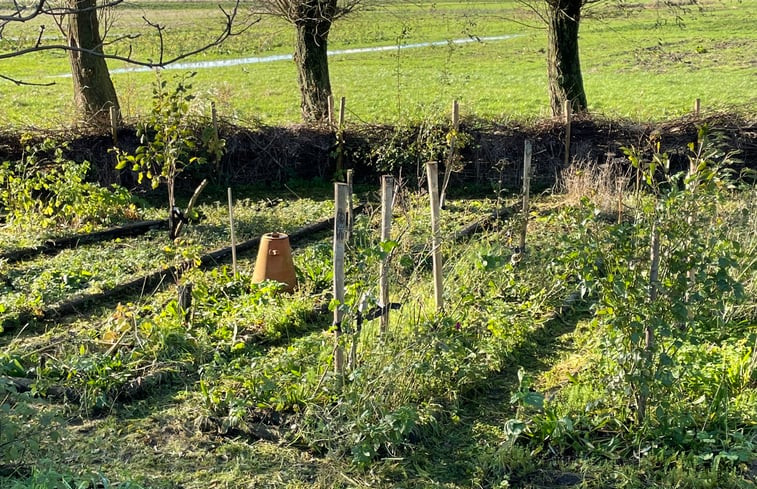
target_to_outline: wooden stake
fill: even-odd
[[[118,144],[118,137],[117,133],[119,125],[118,114],[116,107],[111,105],[109,109],[110,120],[112,133],[112,139],[114,145]]]
[[[454,164],[457,153],[456,147],[457,133],[459,126],[459,105],[457,100],[454,100],[452,106],[452,132],[449,141],[450,147],[445,165],[444,177],[443,182],[440,199],[440,207],[443,208],[445,204],[446,196],[446,191]]]
[[[698,117],[700,116],[701,102],[700,98],[696,98],[694,104],[694,114],[697,118]]]
[[[438,162],[427,162],[426,166],[431,207],[432,243],[432,253],[435,302],[437,311],[443,310],[443,287],[442,264],[440,228],[440,209],[438,179]]]
[[[217,111],[216,105],[214,101],[211,101],[211,119],[215,134],[215,137],[218,138],[219,136],[218,120]]]
[[[354,171],[350,168],[346,173],[346,182],[348,186],[349,190],[347,223],[348,227],[347,234],[347,240],[349,240],[352,233],[354,221],[353,202],[353,179]]]
[[[233,273],[235,280],[237,276],[236,240],[234,227],[233,206],[232,192],[231,187],[227,188],[228,198],[229,215],[230,225],[231,243],[232,261]]]
[[[343,171],[344,143],[344,137],[343,130],[344,132],[345,110],[345,97],[340,97],[339,113],[339,117],[337,133],[337,160],[336,165],[337,173],[339,174]]]
[[[616,183],[617,191],[618,195],[617,222],[619,225],[622,221],[622,217],[623,197],[623,188],[624,186],[622,177],[618,177]]]
[[[696,190],[698,183],[698,179],[696,175],[698,171],[698,158],[690,158],[689,177],[688,189],[693,195]],[[685,299],[688,303],[690,294],[694,287],[696,279],[693,266],[687,271],[688,285],[688,289],[686,292]],[[687,219],[687,223],[690,229],[690,233],[694,223],[695,213],[694,215],[695,209],[692,209]]]
[[[529,210],[530,186],[531,169],[532,149],[532,145],[530,141],[526,140],[524,144],[524,155],[523,178],[523,205],[522,209],[523,215],[523,220],[520,237],[519,250],[520,253],[525,253],[526,249],[526,239]]]
[[[189,324],[191,319],[192,297],[192,290],[193,286],[191,282],[178,286],[177,293],[178,291],[178,305],[179,311],[182,316],[184,324]]]
[[[658,284],[660,257],[660,234],[656,223],[653,223],[650,248],[650,268],[649,291],[649,299],[652,304],[657,300],[658,294]],[[645,348],[650,351],[654,345],[654,338],[652,330],[647,326],[645,338]]]
[[[571,135],[572,113],[572,105],[570,100],[565,100],[564,105],[565,122],[566,126],[565,135],[565,148],[564,165],[567,169],[570,163],[570,147]]]
[[[341,96],[340,100],[339,109],[339,117],[338,124],[340,129],[343,128],[345,120],[346,98]]]
[[[342,308],[345,296],[345,269],[344,265],[345,255],[345,244],[347,232],[347,210],[349,189],[347,183],[335,183],[335,209],[333,255],[333,296],[338,305],[334,310],[335,343],[334,358],[335,371],[338,375],[342,376],[344,372],[344,350],[340,343],[340,339],[342,332],[343,313]]]
[[[655,222],[652,226],[650,249],[650,261],[649,298],[651,305],[656,302],[658,295],[658,286],[660,255],[660,237],[659,230]],[[651,325],[651,321],[647,321],[645,328],[645,340],[644,355],[649,362],[651,358],[653,352],[655,343],[654,332]],[[637,421],[641,423],[645,420],[648,395],[642,390],[636,395],[637,411]]]
[[[382,178],[382,202],[381,225],[381,241],[384,242],[391,240],[392,209],[392,205],[394,197],[394,178],[390,175],[384,175]],[[380,329],[382,334],[388,333],[389,317],[389,276],[388,256],[382,259],[380,267],[380,305],[382,308],[382,314],[380,324]]]
[[[329,95],[327,100],[328,108],[328,122],[329,126],[333,128],[334,126],[334,97],[333,95]]]

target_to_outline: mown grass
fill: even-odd
[[[334,24],[329,49],[375,46],[386,46],[510,34],[519,36],[509,40],[335,56],[330,60],[334,95],[347,97],[348,122],[406,122],[427,118],[430,112],[446,110],[452,98],[460,101],[463,114],[496,119],[530,119],[548,116],[545,51],[546,35],[534,15],[515,2],[446,2],[415,5],[396,3],[374,6]],[[733,110],[749,114],[757,104],[754,68],[757,37],[752,27],[757,5],[729,0],[725,2],[707,2],[681,16],[685,26],[677,26],[673,10],[646,8],[620,12],[609,4],[588,10],[581,29],[582,64],[591,111],[605,115],[640,120],[661,120],[690,113],[694,98],[700,98],[705,110]],[[199,70],[195,86],[218,104],[221,116],[240,123],[289,123],[299,121],[299,99],[294,65],[288,61]],[[4,104],[3,125],[70,125],[74,120],[69,79],[56,77],[68,71],[65,53],[46,53],[5,60],[0,67],[5,75],[57,83],[54,87],[16,87],[4,81],[0,86]],[[122,12],[113,28],[113,35],[140,28],[142,14],[174,26],[169,50],[198,44],[213,26],[210,20],[197,29],[196,18],[213,18],[215,6],[208,3],[194,3],[182,8],[153,4]],[[291,53],[292,28],[276,19],[265,18],[245,34],[195,58],[203,60]],[[154,77],[147,72],[113,75],[126,117],[138,117],[146,112],[150,93],[146,88]],[[135,54],[155,57],[149,46],[150,33],[135,42]],[[111,69],[122,65],[110,62]]]
[[[204,221],[187,226],[180,240],[175,243],[170,240],[165,229],[151,231],[144,236],[120,239],[64,250],[52,257],[45,256],[2,267],[0,307],[3,311],[0,319],[6,319],[20,313],[27,312],[70,300],[79,295],[98,293],[139,276],[150,274],[170,264],[176,265],[198,259],[204,254],[230,245],[228,225],[228,209],[225,204],[215,202],[198,205],[198,209]],[[306,199],[286,201],[271,205],[266,201],[255,202],[247,199],[240,199],[235,202],[235,235],[239,243],[258,237],[267,232],[292,232],[303,226],[330,217],[333,207],[331,202]],[[0,230],[0,238],[5,245],[9,240],[2,239],[3,235],[18,239],[24,236],[24,229],[9,224]]]
[[[750,487],[750,465],[738,462],[716,468],[696,460],[696,453],[652,454],[626,460],[612,452],[590,456],[572,453],[570,438],[544,442],[543,450],[522,437],[517,443],[506,431],[506,422],[520,413],[510,395],[518,391],[518,366],[536,380],[534,388],[549,395],[566,413],[581,413],[606,392],[596,369],[600,331],[587,319],[587,305],[578,303],[574,313],[555,318],[550,312],[571,288],[552,275],[553,261],[566,244],[554,238],[567,230],[564,217],[571,212],[561,199],[547,198],[536,201],[529,233],[530,254],[515,268],[496,262],[509,256],[506,247],[518,220],[504,224],[502,229],[458,244],[445,243],[448,321],[431,319],[431,289],[427,266],[393,277],[393,300],[403,301],[403,308],[392,315],[392,335],[380,341],[376,321],[366,324],[359,350],[360,362],[343,391],[343,398],[330,402],[335,384],[329,373],[333,337],[324,331],[329,314],[310,325],[294,326],[298,308],[313,307],[318,300],[311,280],[305,280],[303,292],[282,298],[265,296],[268,307],[255,309],[256,294],[246,286],[253,260],[242,259],[240,280],[232,280],[228,268],[192,274],[196,285],[213,287],[213,294],[198,293],[194,325],[178,328],[170,311],[171,291],[52,326],[47,335],[14,337],[7,351],[32,369],[51,338],[66,339],[48,353],[47,368],[77,369],[65,383],[85,392],[117,383],[122,375],[135,376],[145,368],[173,368],[179,375],[143,399],[105,405],[105,417],[91,417],[83,405],[36,407],[53,410],[70,421],[58,427],[61,441],[43,438],[37,486],[23,477],[0,479],[0,487],[50,487],[57,471],[76,474],[76,481],[94,480],[148,488],[263,487],[279,488],[398,487],[417,488],[522,487],[692,487],[711,488]],[[366,466],[349,462],[354,432],[344,427],[353,422],[369,433],[384,421],[372,411],[419,397],[418,410],[436,405],[434,414],[389,452],[381,452]],[[426,195],[408,195],[395,211],[401,254],[410,253],[427,238]],[[329,451],[322,448],[320,439],[303,440],[289,437],[318,427],[255,418],[272,414],[274,402],[282,402],[284,420],[315,411],[323,423],[346,431],[344,439],[326,430],[321,434],[337,438]],[[141,367],[134,371],[112,362],[109,370],[93,370],[85,360],[110,357],[102,351],[133,321],[135,328],[118,349],[118,357]],[[328,255],[313,255],[304,250],[294,256],[298,267],[318,269],[322,280],[327,282]],[[279,339],[255,329],[259,320],[277,321],[264,310],[278,310]],[[266,387],[273,397],[256,398],[248,389],[262,379],[279,383],[280,390]],[[734,333],[727,345],[702,345],[703,350],[732,349],[742,355],[754,351],[736,341]],[[752,410],[746,397],[754,398],[753,372],[751,384],[744,387],[742,404],[730,404],[735,414]],[[338,411],[353,404],[367,406],[362,418],[339,419]],[[484,204],[451,202],[470,218],[478,218]],[[234,425],[223,424],[245,401],[255,404]],[[754,442],[754,425],[739,417],[731,432],[743,429]],[[732,195],[735,208],[749,207],[750,192]],[[586,437],[601,446],[614,446],[600,430]],[[435,356],[422,357],[409,346],[435,351]],[[237,349],[231,335],[234,322],[238,327]],[[753,229],[742,218],[740,233]],[[375,273],[363,270],[352,277],[357,279]],[[366,399],[352,397],[363,388]],[[362,243],[354,243],[354,252],[361,252]],[[213,411],[227,402],[229,410]],[[91,384],[80,380],[90,374]],[[427,375],[435,367],[440,375]],[[240,387],[222,391],[225,385]]]

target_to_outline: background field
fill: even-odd
[[[463,114],[492,119],[532,119],[548,116],[545,50],[547,33],[534,14],[512,0],[497,2],[374,3],[333,25],[330,50],[383,46],[391,49],[379,52],[333,55],[330,65],[334,95],[347,97],[348,122],[392,123],[416,121],[447,109],[452,98],[460,101]],[[701,98],[705,110],[730,110],[753,115],[757,102],[757,2],[703,1],[699,6],[683,12],[652,8],[653,2],[644,2],[620,11],[612,1],[588,9],[581,28],[582,67],[591,112],[634,120],[663,120],[690,112],[694,98]],[[272,124],[299,122],[299,96],[293,62],[286,60],[197,70],[194,87],[207,100],[216,100],[221,116],[245,126],[256,121]],[[1,124],[5,126],[69,126],[75,122],[66,54],[61,52],[48,52],[0,61],[0,73],[30,81],[56,84],[51,87],[20,87],[0,81]],[[111,36],[145,30],[142,16],[167,25],[168,54],[200,44],[222,22],[215,2],[135,2],[115,12]],[[292,50],[293,28],[277,19],[264,18],[245,33],[189,62],[289,54]],[[153,73],[131,72],[112,75],[126,118],[136,118],[147,110]],[[9,50],[15,39],[35,38],[38,26],[28,25],[4,33],[3,51]],[[157,57],[153,35],[146,31],[132,46],[141,58]],[[508,34],[515,38],[457,44],[445,41],[478,39]],[[443,42],[431,47],[392,49],[423,42]],[[110,52],[126,53],[128,46],[119,43],[108,48]],[[111,70],[124,68],[123,63],[109,62]],[[55,35],[54,26],[47,26],[46,35]]]

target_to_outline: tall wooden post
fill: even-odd
[[[334,97],[333,95],[329,95],[327,100],[328,108],[328,122],[330,127],[333,128],[334,126]]]
[[[177,290],[178,294],[178,308],[184,324],[187,325],[190,323],[192,308],[192,290],[193,286],[191,282],[186,283],[178,286]]]
[[[438,179],[438,162],[427,162],[426,166],[431,208],[432,244],[432,257],[433,269],[435,302],[437,311],[443,310],[443,286],[442,263],[440,228],[440,209]]]
[[[339,112],[339,122],[338,120],[339,128],[342,129],[343,128],[345,120],[346,101],[346,97],[340,97]]]
[[[351,239],[350,238],[352,233],[354,222],[354,216],[353,209],[354,205],[353,198],[353,183],[354,171],[350,169],[346,171],[346,182],[349,189],[348,208],[347,225],[348,223],[347,240]]]
[[[214,101],[211,101],[211,120],[215,135],[216,138],[220,137],[219,136],[218,118],[216,105]]]
[[[382,202],[381,225],[381,241],[385,242],[390,240],[391,236],[392,212],[392,204],[394,197],[394,179],[392,175],[384,175],[382,178]],[[380,329],[382,334],[388,333],[389,315],[389,276],[388,256],[382,259],[380,267],[380,305],[382,308],[382,313],[380,323]]]
[[[616,187],[618,196],[617,215],[617,222],[619,225],[622,221],[623,205],[624,181],[623,177],[617,177],[616,183]]]
[[[347,232],[347,213],[349,188],[346,183],[335,183],[335,209],[333,255],[333,293],[337,306],[334,310],[335,343],[334,360],[335,370],[338,375],[344,375],[344,350],[340,343],[342,328],[343,312],[342,308],[345,297],[345,244]]]
[[[112,104],[109,108],[110,124],[111,122],[112,140],[114,145],[118,145],[118,137],[117,133],[119,125],[118,109],[114,106]]]
[[[524,144],[524,155],[523,178],[523,205],[522,209],[523,215],[523,220],[520,237],[519,248],[519,253],[525,253],[526,249],[526,237],[529,212],[530,185],[532,150],[532,145],[530,141],[526,140]]]
[[[346,100],[344,96],[340,98],[339,113],[339,118],[337,132],[337,161],[336,163],[338,175],[343,171],[344,151],[344,133],[345,111]]]
[[[688,189],[692,195],[692,200],[698,184],[698,158],[690,158],[690,163],[688,175]],[[685,298],[686,302],[688,302],[691,293],[695,285],[696,279],[694,267],[692,265],[687,272],[688,286],[688,290],[686,291]],[[692,206],[687,219],[687,223],[689,227],[689,233],[692,233],[692,230],[694,223],[696,208]]]
[[[572,114],[572,105],[570,100],[565,100],[564,105],[565,122],[566,126],[565,135],[565,146],[564,165],[567,169],[570,163],[570,148],[571,136]]]
[[[651,232],[650,255],[650,266],[649,287],[648,291],[650,304],[654,304],[658,296],[658,288],[660,257],[660,234],[656,222],[653,222]],[[655,332],[652,327],[651,321],[647,321],[645,328],[645,337],[644,356],[648,366],[651,366],[652,357],[655,346]],[[646,416],[648,394],[643,389],[639,389],[639,391],[636,395],[637,412],[636,417],[639,424],[643,423]]]
[[[229,213],[231,242],[232,260],[233,275],[236,280],[237,274],[237,267],[236,246],[236,242],[234,225],[232,192],[231,187],[227,188]]]

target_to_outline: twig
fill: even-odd
[[[184,215],[188,218],[193,209],[200,194],[208,184],[208,179],[203,179],[203,180],[196,189],[189,201],[186,209]],[[175,232],[175,236],[178,237],[183,226],[183,220],[178,222]]]

